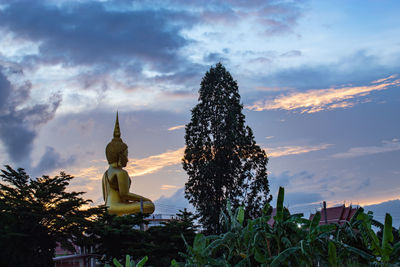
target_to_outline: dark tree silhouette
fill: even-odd
[[[104,209],[98,208],[81,209],[92,201],[81,198],[82,192],[65,192],[66,188],[73,177],[62,172],[57,176],[53,177],[45,176],[31,180],[23,169],[15,170],[6,165],[6,170],[1,170],[0,178],[4,181],[0,183],[0,266],[54,266],[53,259],[57,242],[64,247],[73,251],[72,243],[83,246],[86,238],[85,233],[91,225],[93,217]]]
[[[182,235],[188,243],[192,244],[194,239],[196,228],[193,222],[194,218],[191,212],[181,211],[175,216],[177,218],[158,226],[152,226],[146,231],[139,230],[139,225],[147,222],[142,214],[120,216],[110,215],[106,213],[99,217],[92,230],[91,235],[96,254],[101,255],[100,261],[104,263],[112,264],[113,259],[115,258],[123,262],[126,255],[130,255],[134,260],[139,260],[148,255],[148,260],[147,264],[151,266],[170,266],[171,260],[183,261],[184,259],[179,253],[187,250]]]
[[[196,208],[201,222],[208,233],[216,233],[220,232],[219,219],[220,210],[225,209],[227,199],[231,201],[233,208],[244,205],[247,218],[253,218],[260,215],[263,205],[271,200],[266,167],[268,159],[265,153],[256,143],[251,128],[245,125],[245,117],[242,112],[243,107],[241,103],[237,83],[226,70],[220,62],[215,67],[211,67],[203,78],[199,92],[199,102],[192,110],[192,117],[190,123],[186,125],[186,132],[185,139],[186,147],[183,162],[183,167],[190,178],[185,186],[185,196]]]
[[[152,244],[153,248],[149,254],[149,260],[148,264],[154,266],[170,266],[171,260],[174,259],[179,262],[185,261],[180,252],[186,252],[185,240],[188,244],[192,244],[195,236],[196,227],[193,222],[194,222],[195,218],[192,213],[185,210],[181,210],[176,214],[176,218],[159,226],[150,227],[148,231],[150,239],[150,244]]]
[[[111,215],[106,212],[101,216],[100,215],[90,231],[91,240],[95,249],[95,253],[102,256],[98,259],[104,263],[112,264],[114,257],[120,261],[125,261],[125,256],[130,255],[135,260],[141,259],[145,256],[151,256],[152,247],[149,241],[149,235],[147,231],[141,231],[139,226],[143,223],[146,223],[142,214],[128,215],[121,216]]]

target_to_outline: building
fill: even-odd
[[[151,227],[156,226],[162,226],[163,224],[171,221],[174,220],[174,216],[172,215],[155,214],[151,215],[147,218],[144,220],[148,222],[148,224],[144,226],[144,230],[146,231],[147,230]]]
[[[56,248],[56,257],[53,258],[54,264],[55,267],[94,267],[103,266],[95,260],[97,255],[91,253],[93,248],[84,248],[74,245],[75,251],[76,252],[72,253],[64,249],[58,244]]]
[[[349,207],[345,207],[344,203],[343,205],[335,207],[325,208],[321,209],[320,214],[321,212],[321,218],[319,224],[330,224],[335,223],[342,224],[346,221],[350,221],[358,209],[359,207],[354,208],[350,205]],[[315,215],[316,214],[311,214],[309,219],[312,220]]]

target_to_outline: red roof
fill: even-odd
[[[353,208],[352,206],[346,207],[344,206],[346,205],[341,206],[326,208],[327,222],[329,224],[333,223],[337,223],[341,224],[346,221],[350,221],[353,216],[357,210],[359,208]],[[320,224],[325,224],[325,210],[323,209],[319,212],[321,212],[321,217],[319,225]],[[312,220],[315,215],[316,214],[311,214],[310,216],[310,220]]]

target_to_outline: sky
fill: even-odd
[[[173,213],[188,206],[183,190],[187,177],[181,165],[184,148],[184,125],[190,121],[191,110],[197,103],[201,79],[209,68],[220,61],[238,83],[247,124],[253,129],[256,141],[266,151],[269,158],[268,169],[271,194],[275,197],[279,186],[285,186],[287,206],[295,212],[314,212],[325,200],[329,205],[372,205],[376,208],[389,206],[395,220],[400,220],[400,151],[400,22],[398,1],[341,0],[314,1],[256,0],[204,1],[178,0],[148,1],[103,0],[51,1],[0,1],[0,164],[25,168],[31,176],[55,175],[61,171],[76,176],[69,189],[81,191],[96,204],[102,204],[101,177],[108,166],[105,157],[105,147],[112,137],[116,111],[119,115],[122,138],[129,147],[128,171],[133,181],[131,191],[154,199],[158,213]]]

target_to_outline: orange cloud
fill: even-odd
[[[179,186],[173,185],[163,184],[165,185],[161,185],[160,189],[163,190],[167,190],[179,188],[177,187]]]
[[[73,175],[75,176],[83,178],[87,178],[90,180],[101,180],[104,172],[105,171],[104,166],[106,166],[106,163],[105,163],[100,166],[91,166],[87,168],[81,168],[78,175]]]
[[[172,131],[177,130],[183,128],[185,128],[185,125],[179,125],[177,126],[176,126],[168,128],[168,131]]]
[[[125,169],[126,169],[130,176],[137,176],[154,173],[165,167],[180,164],[184,154],[184,147],[173,151],[168,151],[164,153],[143,158],[139,159],[135,158],[130,158],[128,163]],[[108,167],[107,160],[91,160],[91,166],[84,168],[77,168],[76,170],[72,170],[72,174],[76,177],[92,180],[101,180],[104,172]]]
[[[158,155],[150,156],[146,158],[139,159],[133,158],[129,159],[128,165],[126,169],[131,176],[138,176],[153,173],[165,167],[180,164],[184,154],[184,147],[173,151],[168,151],[164,153]]]
[[[272,100],[262,101],[257,101],[254,105],[246,107],[248,109],[257,111],[282,109],[283,110],[298,110],[302,113],[312,113],[324,110],[327,110],[339,108],[347,108],[352,106],[355,104],[347,101],[356,97],[365,96],[374,91],[386,90],[391,86],[400,86],[400,79],[394,80],[397,75],[391,75],[391,76],[371,82],[371,85],[337,88],[333,88],[313,90],[309,90],[305,92],[296,92],[286,95],[282,95]]]
[[[290,155],[292,155],[305,153],[326,149],[332,144],[320,144],[322,145],[310,146],[286,146],[273,148],[269,148],[265,149],[268,156],[269,157],[280,157]]]

